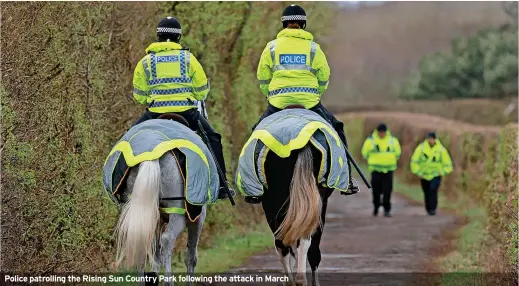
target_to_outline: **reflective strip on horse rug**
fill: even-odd
[[[235,181],[240,192],[245,196],[259,196],[263,194],[263,187],[268,187],[264,168],[267,152],[273,152],[281,158],[288,158],[292,151],[300,149],[310,143],[323,154],[318,178],[318,184],[345,192],[349,182],[347,159],[344,147],[337,133],[328,122],[312,111],[304,109],[286,109],[278,112],[265,118],[256,128],[242,150],[239,160]]]
[[[170,120],[158,119],[152,119],[139,124],[131,128],[116,144],[107,157],[103,170],[103,184],[111,199],[118,203],[117,194],[126,177],[129,168],[133,167],[144,161],[159,159],[167,151],[177,149],[186,156],[186,200],[193,205],[203,205],[216,202],[218,197],[219,181],[215,163],[208,148],[199,136],[186,126]]]

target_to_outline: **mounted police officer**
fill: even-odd
[[[393,188],[393,173],[397,168],[397,162],[401,154],[401,147],[397,138],[392,135],[388,129],[386,124],[380,123],[370,136],[366,139],[362,147],[361,152],[364,159],[367,160],[369,170],[372,174],[371,179],[374,209],[373,210],[373,216],[377,216],[379,208],[381,204],[381,196],[385,216],[390,218],[391,204],[391,195]]]
[[[318,44],[313,41],[313,35],[305,30],[307,19],[306,12],[302,7],[293,4],[285,8],[281,18],[284,29],[278,33],[277,38],[267,44],[261,56],[257,71],[257,75],[262,93],[266,96],[269,104],[267,109],[253,129],[266,117],[281,110],[290,105],[300,105],[319,114],[332,125],[347,148],[347,143],[342,122],[338,121],[320,102],[321,96],[327,88],[330,75],[330,70],[324,53]],[[350,177],[349,190],[355,193],[359,187],[351,175],[351,165],[348,160]]]
[[[145,56],[140,60],[135,69],[133,80],[133,95],[138,103],[148,105],[147,109],[142,116],[135,124],[136,125],[150,119],[155,119],[165,113],[174,113],[180,115],[187,120],[190,128],[195,131],[199,131],[198,121],[201,123],[209,141],[208,143],[213,151],[217,162],[224,174],[226,173],[220,134],[216,133],[208,122],[198,111],[198,105],[205,100],[210,89],[209,82],[201,65],[195,57],[189,50],[182,47],[179,42],[182,34],[181,26],[178,20],[172,17],[167,17],[160,21],[157,28],[158,41],[148,46]],[[226,181],[221,178],[219,197],[224,199],[227,195],[223,190]]]

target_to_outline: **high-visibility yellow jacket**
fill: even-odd
[[[412,173],[417,175],[427,180],[432,180],[434,177],[447,175],[453,171],[452,161],[448,152],[437,138],[434,146],[430,146],[427,140],[418,145],[413,154],[410,165]]]
[[[133,96],[139,103],[149,105],[149,111],[159,113],[176,112],[180,112],[197,107],[197,101],[205,100],[210,88],[207,78],[202,67],[195,57],[189,51],[182,48],[180,44],[172,42],[157,42],[151,44],[146,50],[147,55],[141,59],[135,68],[133,82]]]
[[[369,138],[367,138],[363,144],[361,152],[363,157],[367,160],[369,171],[373,172],[373,171],[386,173],[389,171],[393,171],[397,169],[397,162],[401,154],[401,147],[397,138],[391,135],[390,130],[386,131],[386,136],[382,138],[378,136],[378,132],[376,129]]]
[[[282,109],[289,105],[296,104],[302,105],[308,109],[318,104],[321,96],[327,88],[330,75],[330,70],[325,55],[318,44],[314,42],[312,34],[302,29],[285,29],[278,33],[277,38],[267,44],[261,56],[257,71],[257,75],[260,85],[260,89],[267,98],[269,103],[278,108]]]

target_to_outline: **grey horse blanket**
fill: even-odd
[[[317,180],[320,185],[346,192],[349,180],[347,159],[344,146],[337,133],[330,124],[317,114],[312,111],[304,109],[286,109],[278,112],[265,118],[256,128],[242,150],[240,156],[235,181],[240,193],[245,196],[262,196],[264,187],[268,188],[264,168],[267,152],[271,151],[280,157],[285,158],[290,156],[291,151],[300,149],[310,143],[322,153],[322,161]]]
[[[106,159],[103,170],[103,184],[111,199],[120,203],[118,196],[119,189],[125,179],[129,169],[144,161],[158,159],[166,152],[176,149],[185,155],[185,196],[188,203],[195,205],[203,205],[216,202],[218,197],[219,181],[216,165],[208,148],[199,136],[189,128],[175,121],[160,119],[152,119],[139,124],[131,128],[115,145]]]

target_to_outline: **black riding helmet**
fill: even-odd
[[[306,28],[306,24],[307,18],[305,10],[300,6],[295,4],[292,4],[285,8],[282,14],[281,21],[282,19],[283,28],[287,28],[289,22],[298,22],[300,27],[304,30]]]
[[[157,29],[157,35],[159,42],[172,41],[178,43],[179,43],[181,36],[181,26],[178,20],[173,17],[169,16],[167,17],[162,19],[159,23]]]

